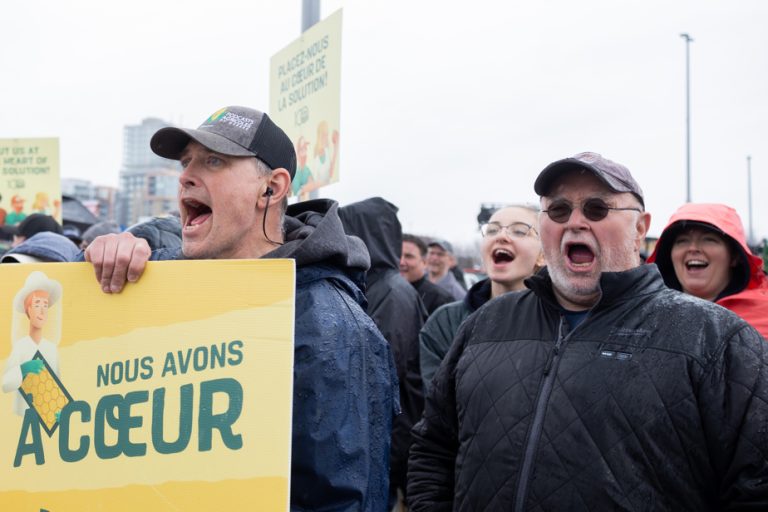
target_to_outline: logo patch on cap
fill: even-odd
[[[254,123],[254,119],[239,115],[235,113],[231,112],[227,112],[221,120],[220,118],[220,122],[228,124],[236,128],[246,131],[250,130]]]
[[[217,121],[227,112],[227,108],[225,107],[224,107],[215,112],[206,120],[204,124],[207,124],[212,123]]]

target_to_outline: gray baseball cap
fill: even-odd
[[[577,169],[584,169],[590,171],[614,191],[621,193],[627,192],[635,195],[644,207],[644,199],[642,190],[626,167],[601,156],[600,154],[591,152],[584,152],[571,157],[553,162],[541,171],[534,184],[534,190],[540,196],[546,196],[554,184],[565,172]]]
[[[256,156],[272,169],[285,168],[293,179],[296,169],[296,156],[293,144],[287,135],[265,113],[245,107],[230,106],[218,110],[211,115],[196,129],[169,127],[158,130],[153,136],[150,142],[151,151],[162,157],[177,160],[191,139],[213,151],[228,156]]]
[[[440,239],[436,239],[427,244],[429,248],[435,246],[439,247],[449,253],[453,254],[453,247],[451,243],[445,240]]]

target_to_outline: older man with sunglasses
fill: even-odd
[[[541,172],[533,188],[541,197],[540,234],[548,268],[525,282],[529,290],[507,294],[489,302],[465,322],[431,385],[422,421],[414,427],[415,438],[409,463],[409,494],[412,511],[467,510],[768,510],[768,359],[765,342],[751,326],[727,310],[666,288],[656,266],[640,264],[639,249],[650,223],[641,188],[625,167],[594,153],[584,153],[552,163]]]

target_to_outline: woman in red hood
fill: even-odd
[[[731,207],[720,204],[700,204],[688,203],[679,208],[672,216],[660,237],[653,252],[647,261],[657,264],[667,286],[716,303],[733,311],[755,327],[764,338],[768,338],[768,279],[763,271],[763,259],[753,255],[747,245],[742,223],[736,211]]]

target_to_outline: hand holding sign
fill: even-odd
[[[119,293],[123,288],[126,282],[136,282],[140,277],[151,254],[150,245],[142,238],[138,238],[127,232],[117,234],[110,234],[97,237],[88,247],[85,252],[85,260],[93,264],[97,279],[105,293]]]

